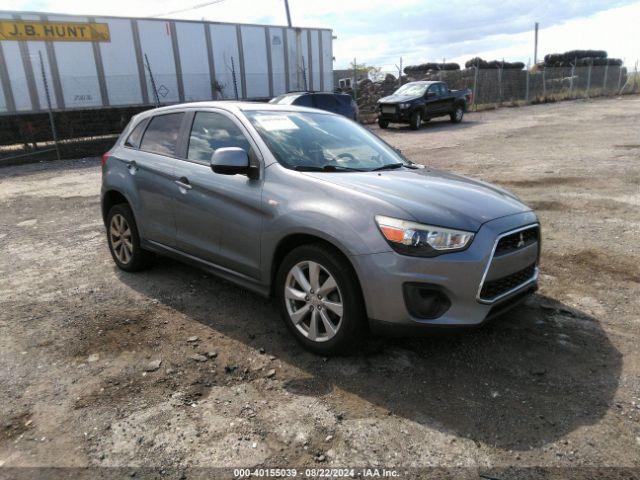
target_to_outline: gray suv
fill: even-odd
[[[413,163],[370,131],[339,115],[303,107],[247,103],[208,102],[178,105],[148,111],[134,117],[110,152],[102,156],[102,209],[110,251],[117,266],[128,272],[147,267],[154,254],[166,255],[195,265],[265,296],[275,296],[284,321],[295,337],[313,352],[327,354],[345,350],[367,329],[405,334],[438,326],[474,326],[504,311],[537,288],[540,235],[537,216],[515,196],[499,188]]]

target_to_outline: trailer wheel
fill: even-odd
[[[388,128],[389,122],[390,121],[380,118],[378,118],[378,124],[381,129],[384,129]]]

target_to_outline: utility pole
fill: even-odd
[[[534,64],[535,66],[538,62],[538,56],[537,58],[538,52],[538,37],[539,23],[535,21],[535,28],[534,49]]]
[[[292,25],[290,11],[288,0],[284,0],[285,7],[286,11],[288,26],[288,27],[292,27]]]

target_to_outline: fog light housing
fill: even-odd
[[[414,317],[422,319],[434,319],[443,315],[451,307],[451,301],[440,286],[420,283],[406,283],[403,287],[405,303],[410,314]]]

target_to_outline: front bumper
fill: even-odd
[[[410,121],[411,114],[413,110],[410,108],[405,109],[401,109],[396,105],[394,105],[395,109],[393,113],[388,112],[384,112],[378,108],[378,118],[394,123],[409,123]]]
[[[491,263],[492,274],[495,267],[504,274],[519,270],[527,262],[535,262],[534,275],[494,301],[483,299],[480,290],[487,273],[497,239],[503,234],[527,225],[537,224],[538,220],[532,211],[492,220],[482,225],[469,248],[462,252],[447,254],[432,258],[421,258],[404,256],[392,251],[352,257],[353,264],[360,279],[368,316],[374,328],[381,325],[401,331],[407,327],[417,329],[438,326],[454,327],[479,325],[489,318],[498,314],[537,288],[537,243],[535,254],[524,248],[509,259]],[[431,319],[417,318],[411,314],[404,298],[403,289],[405,284],[427,284],[443,291],[450,301],[450,306],[441,316]]]

